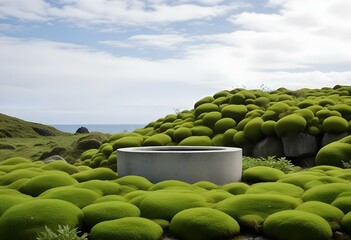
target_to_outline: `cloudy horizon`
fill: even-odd
[[[291,89],[331,87],[335,85],[351,85],[351,0],[269,0],[265,1],[255,0],[240,1],[220,0],[88,0],[0,0],[0,112],[30,121],[48,124],[146,124],[178,110],[191,109],[195,101],[222,90],[243,87],[250,89],[264,88],[273,90],[280,87]]]

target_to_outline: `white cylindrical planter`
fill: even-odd
[[[117,150],[117,162],[118,174],[120,177],[128,175],[137,175],[142,176],[148,179],[153,183],[171,179],[183,181],[190,183],[194,183],[200,181],[209,181],[219,185],[240,181],[242,172],[242,152],[241,148],[221,147],[180,146],[179,146],[158,146],[154,147],[142,147],[122,148]]]

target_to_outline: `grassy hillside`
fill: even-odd
[[[71,134],[60,131],[53,127],[41,124],[29,122],[16,118],[2,114],[0,114],[0,161],[12,157],[19,156],[34,160],[42,160],[53,155],[59,155],[72,163],[77,159],[84,150],[98,148],[104,141],[108,139],[108,134],[99,133],[79,134]]]
[[[15,137],[28,138],[46,136],[64,136],[69,134],[58,130],[53,127],[45,125],[26,121],[0,113],[0,138]]]

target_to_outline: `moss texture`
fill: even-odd
[[[273,214],[266,219],[263,226],[264,233],[269,237],[273,239],[282,240],[326,240],[332,238],[332,231],[327,221],[318,215],[307,212],[300,211],[296,210],[286,210],[288,211],[283,211]]]
[[[57,229],[58,225],[66,225],[72,228],[80,227],[82,222],[82,213],[80,209],[71,203],[62,200],[52,199],[38,199],[15,205],[6,211],[0,218],[0,238],[8,240],[17,240],[21,239],[30,240],[35,240],[39,232],[44,231],[46,226],[52,229]]]
[[[242,181],[250,183],[265,182],[273,182],[278,181],[280,177],[284,176],[284,172],[280,170],[269,167],[263,166],[258,166],[247,169],[243,172],[242,177]]]
[[[298,198],[299,197],[304,193],[304,189],[295,185],[287,183],[277,182],[267,182],[263,183],[257,183],[252,185],[246,192],[246,194],[264,194],[262,193],[275,194],[289,196]]]
[[[99,223],[105,221],[118,219],[128,217],[140,217],[140,209],[135,206],[129,203],[118,201],[107,201],[109,202],[104,202],[92,204],[83,208],[82,211],[84,215],[84,229],[89,230],[94,226]]]
[[[93,227],[90,234],[91,240],[119,240],[123,239],[144,240],[159,240],[163,233],[163,229],[156,223],[148,219],[137,217],[127,217],[120,219],[114,220],[101,222]]]
[[[283,136],[290,135],[295,135],[304,131],[307,124],[306,120],[302,117],[299,115],[295,114],[291,114],[281,119],[276,123],[275,128],[276,134],[281,137]]]
[[[208,208],[194,208],[190,209],[184,210],[174,216],[170,224],[170,231],[174,234],[181,239],[188,240],[207,240],[224,239],[228,239],[232,237],[240,232],[240,228],[238,223],[233,218],[226,214],[220,211],[214,209]]]
[[[91,169],[74,174],[70,175],[79,182],[83,182],[91,180],[112,180],[117,178],[117,176],[115,172],[108,168],[100,167],[101,168]]]

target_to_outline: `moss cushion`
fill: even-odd
[[[39,232],[44,231],[46,226],[54,230],[58,228],[58,225],[66,225],[72,228],[80,227],[81,225],[83,216],[81,210],[76,206],[66,201],[54,199],[37,199],[23,203],[18,204],[8,209],[0,218],[0,239],[13,240],[35,240]]]
[[[137,217],[127,217],[125,218],[101,222],[93,227],[90,233],[91,240],[130,240],[159,240],[163,234],[163,230],[160,225],[148,219]]]
[[[263,226],[264,233],[269,237],[273,239],[280,240],[297,240],[295,239],[304,240],[329,240],[332,236],[332,231],[327,221],[321,217],[315,214],[307,212],[295,210],[286,210],[288,211],[283,211],[273,214],[266,219]]]
[[[285,175],[281,170],[269,167],[263,166],[255,166],[244,171],[242,177],[242,181],[250,183],[265,182],[273,182],[279,180],[279,178]]]
[[[228,239],[232,237],[240,232],[240,228],[238,223],[233,218],[226,214],[220,211],[214,209],[208,208],[194,208],[190,209],[184,210],[174,216],[170,224],[170,231],[174,234],[181,239],[188,240],[207,240],[224,239]]]

